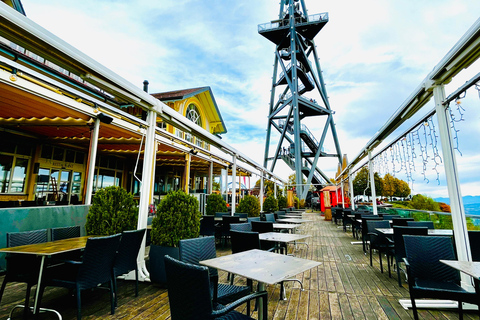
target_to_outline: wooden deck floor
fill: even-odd
[[[287,300],[279,301],[279,285],[267,287],[269,295],[268,319],[275,319],[408,319],[413,318],[411,310],[404,310],[397,300],[402,298],[409,299],[407,284],[402,289],[397,285],[396,273],[389,279],[388,272],[380,273],[377,255],[372,268],[369,263],[369,257],[363,254],[361,245],[351,245],[353,239],[350,232],[346,233],[339,227],[315,213],[307,215],[316,221],[303,226],[301,231],[313,236],[307,240],[309,247],[299,244],[295,251],[293,245],[289,248],[298,257],[311,259],[322,262],[320,266],[296,277],[303,281],[304,291],[300,291],[299,283],[291,282],[286,283]],[[108,293],[101,289],[83,294],[82,313],[84,319],[169,319],[168,290],[146,283],[140,283],[139,298],[134,298],[134,282],[119,281],[119,300],[115,315],[110,315]],[[74,319],[76,315],[76,299],[65,289],[47,288],[41,306],[55,309],[61,313],[63,319]],[[22,303],[25,285],[21,284],[9,284],[0,305],[0,319],[6,319],[14,305]],[[420,313],[420,319],[458,319],[458,313],[450,310],[431,310],[422,309]],[[464,319],[479,319],[476,314],[466,310]],[[217,250],[219,255],[230,254],[229,248]],[[40,319],[57,319],[50,314],[43,314]],[[21,319],[21,310],[14,313],[13,319]],[[220,273],[220,281],[226,281],[226,273]],[[246,281],[240,277],[236,277],[236,282],[241,283]]]

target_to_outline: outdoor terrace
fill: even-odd
[[[303,283],[305,291],[300,291],[298,283],[286,282],[287,301],[279,301],[279,285],[267,286],[269,297],[268,319],[413,319],[412,311],[403,309],[399,303],[399,299],[409,299],[408,287],[405,283],[402,289],[398,285],[395,272],[390,279],[387,272],[380,273],[378,257],[374,257],[374,267],[370,266],[368,256],[363,254],[361,245],[351,245],[353,240],[351,233],[329,221],[325,221],[318,213],[307,214],[309,219],[316,220],[303,226],[301,231],[313,236],[307,239],[309,250],[300,244],[294,252],[295,256],[323,262],[320,266],[297,276]],[[102,290],[84,293],[82,297],[82,315],[84,319],[169,319],[168,293],[166,289],[146,283],[139,283],[139,297],[134,298],[134,282],[119,281],[118,307],[115,314],[110,316],[108,295]],[[76,315],[76,306],[74,297],[65,289],[47,288],[41,306],[55,309],[62,314],[63,319],[74,319]],[[8,284],[0,308],[0,319],[6,319],[12,307],[23,302],[25,285],[21,284]],[[458,319],[458,312],[450,310],[419,309],[420,319]],[[478,315],[466,310],[464,319],[478,319]],[[230,248],[221,249],[220,245],[217,251],[218,255],[231,254]],[[53,314],[42,314],[41,319],[56,319]],[[227,274],[220,271],[220,281],[226,282]],[[21,319],[22,315],[19,309],[14,315],[13,319]],[[245,279],[235,276],[235,282],[244,283]],[[295,249],[290,245],[290,251]]]

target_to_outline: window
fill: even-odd
[[[0,193],[25,193],[27,173],[32,147],[28,145],[20,144],[16,144],[10,141],[4,141],[0,150]]]
[[[113,157],[101,156],[98,162],[99,166],[95,168],[94,187],[94,192],[98,189],[105,188],[111,186],[121,186],[122,181],[123,167],[123,163],[122,159],[117,158]]]
[[[202,127],[202,122],[199,110],[198,109],[194,104],[190,104],[187,108],[186,113],[186,118],[190,120],[199,126]]]

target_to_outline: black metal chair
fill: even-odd
[[[226,307],[212,302],[211,285],[211,274],[209,274],[209,268],[195,264],[179,261],[169,256],[165,256],[165,264],[170,312],[172,320],[189,320],[212,319],[218,318],[235,320],[248,319],[253,319],[248,315],[241,314],[234,309],[245,303],[249,304],[250,301],[254,299],[263,298],[263,317],[267,320],[267,292],[265,291],[250,294],[245,296],[238,300],[233,301]]]
[[[334,212],[333,207],[332,210],[332,216],[335,223],[336,224],[338,225],[339,221],[341,221],[343,218],[343,208],[341,207],[336,207]]]
[[[135,296],[138,297],[138,267],[137,258],[144,237],[147,229],[141,229],[139,230],[123,231],[118,248],[113,266],[113,280],[115,296],[115,306],[117,306],[117,285],[116,278],[121,275],[128,273],[131,271],[135,271]]]
[[[370,265],[373,266],[372,259],[373,249],[378,251],[381,274],[382,272],[383,274],[382,253],[388,254],[389,250],[393,245],[388,242],[384,234],[376,230],[378,228],[390,228],[390,222],[383,220],[378,221],[376,220],[366,220],[368,235],[370,243],[369,247],[370,255]],[[387,254],[387,262],[388,266],[389,276],[391,275],[390,270],[390,265],[389,260]]]
[[[202,218],[200,222],[200,235],[205,236],[214,236],[215,234],[215,217],[213,216],[204,215]]]
[[[276,222],[275,218],[274,213],[266,213],[265,216],[265,221],[274,223]]]
[[[222,217],[222,221],[221,225],[217,230],[217,238],[219,238],[222,243],[224,247],[226,243],[230,238],[230,224],[235,223],[239,223],[239,219],[241,219],[237,216],[231,216],[225,215],[223,216]]]
[[[38,314],[44,290],[47,286],[63,287],[75,290],[77,305],[77,319],[81,319],[81,291],[96,288],[101,284],[109,283],[111,308],[111,314],[115,314],[115,306],[113,276],[113,267],[114,261],[121,236],[121,234],[112,235],[112,236],[88,238],[85,249],[83,254],[82,261],[65,261],[65,264],[58,265],[47,269],[44,276],[44,280],[39,288],[40,292],[38,300],[36,313]]]
[[[383,215],[382,216],[383,220],[393,221],[393,219],[401,218],[401,216],[399,215],[395,215],[385,214]]]
[[[248,213],[234,213],[234,216],[237,216],[241,219],[247,219],[248,215]]]
[[[376,215],[363,215],[361,219],[361,228],[362,244],[364,253],[366,254],[367,250],[367,243],[369,240],[367,224],[367,220],[382,220],[384,219]]]
[[[451,237],[433,236],[417,236],[405,235],[404,237],[406,256],[404,260],[407,268],[409,289],[414,319],[418,320],[418,314],[415,299],[422,298],[431,298],[458,301],[458,310],[460,319],[463,319],[463,313],[462,302],[472,303],[480,306],[480,296],[474,292],[468,292],[460,286],[460,276],[459,271],[438,261],[441,260],[456,260],[456,257]]]
[[[245,223],[231,223],[230,226],[230,233],[235,230],[236,231],[252,231],[252,228],[251,223],[247,222]],[[233,242],[232,245],[233,247]],[[233,251],[233,248],[232,249]]]
[[[232,254],[250,250],[255,249],[261,249],[260,245],[259,234],[258,232],[254,232],[247,230],[237,230],[231,229],[231,242]],[[230,274],[230,284],[233,284],[234,276],[233,274]],[[251,287],[251,281],[247,280],[247,285]]]
[[[470,244],[471,252],[473,261],[480,261],[480,231],[468,231],[468,233]]]
[[[51,230],[51,240],[53,241],[71,238],[78,237],[80,237],[81,233],[80,230],[80,226],[71,226],[67,227],[63,227],[53,228]]]
[[[227,212],[216,212],[215,215],[216,218],[220,218],[224,216],[225,215],[229,215],[229,213]]]
[[[36,284],[38,280],[38,273],[40,269],[40,261],[36,256],[24,255],[6,254],[6,272],[0,291],[0,304],[2,299],[7,282],[16,282],[27,283],[25,298],[24,318],[26,316],[29,310],[29,299],[32,286]],[[47,242],[47,229],[30,231],[9,233],[6,234],[7,239],[6,243],[7,247],[14,247],[23,245]]]
[[[260,221],[260,217],[249,217],[247,218],[248,222],[252,223],[250,222],[254,221]]]
[[[179,241],[179,254],[180,260],[192,264],[199,265],[199,261],[215,258],[216,254],[215,241],[214,237],[200,237],[202,238],[185,239]],[[213,301],[214,303],[227,304],[239,299],[247,295],[251,292],[251,287],[247,286],[240,286],[218,283],[218,270],[213,268],[209,268]]]
[[[414,219],[412,218],[394,218],[393,217],[391,226],[408,226],[408,221],[414,221]]]
[[[412,227],[426,227],[429,229],[435,229],[433,221],[407,221],[407,226]]]
[[[261,233],[274,232],[273,223],[274,222],[266,221],[253,221],[252,224],[252,231],[255,232]],[[262,251],[263,250],[270,250],[274,248],[274,244],[272,242],[268,241],[264,241],[260,241]]]
[[[425,227],[413,227],[397,226],[393,226],[393,239],[394,249],[389,254],[395,258],[395,262],[397,273],[398,283],[401,288],[402,286],[402,280],[400,276],[400,271],[406,271],[400,268],[400,263],[403,263],[403,259],[406,257],[405,252],[404,238],[402,237],[405,235],[424,235],[424,236],[428,235],[428,229]]]
[[[353,232],[353,220],[350,216],[352,215],[352,209],[348,208],[345,208],[343,211],[343,215],[342,219],[344,232],[348,231],[347,230],[347,227],[350,226],[352,227],[352,234]]]

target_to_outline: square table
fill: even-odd
[[[478,295],[480,292],[480,262],[476,261],[468,261],[446,260],[439,260],[440,262],[445,264],[466,274],[470,276],[474,279],[475,287],[475,289]]]
[[[428,229],[428,235],[437,236],[452,236],[453,234],[453,230],[451,229]],[[376,228],[376,230],[388,236],[389,235],[393,235],[393,228]]]
[[[291,223],[296,223],[300,224],[301,223],[311,222],[314,221],[310,219],[296,218],[282,218],[284,219],[279,219],[276,221],[280,222]]]
[[[274,284],[281,282],[298,274],[318,266],[320,262],[293,257],[256,249],[219,257],[207,260],[200,261],[200,264],[235,274],[257,281],[259,285],[259,291],[265,291],[265,284]],[[263,312],[263,306],[261,302],[258,306],[259,320]]]
[[[302,240],[311,237],[311,235],[297,234],[284,233],[272,232],[268,232],[266,233],[260,233],[259,235],[259,239],[261,240],[274,242],[279,243],[284,243],[286,244],[290,242],[295,242],[295,245],[298,240]],[[306,245],[308,250],[308,244],[305,242],[301,242],[301,243]],[[277,244],[276,247],[278,247]],[[287,254],[287,252],[284,253]]]
[[[36,310],[39,293],[45,264],[45,257],[81,249],[85,248],[87,239],[94,236],[84,236],[82,237],[78,237],[40,243],[6,248],[1,248],[0,252],[15,254],[23,254],[40,256],[41,260],[35,297],[33,312]],[[55,313],[60,319],[62,319],[61,315],[56,310],[50,309],[42,309],[42,310]],[[15,306],[10,313],[10,318],[14,309],[18,307],[26,307],[24,306]]]
[[[290,231],[291,230],[295,231],[295,228],[297,228],[298,224],[286,223],[273,223],[273,228],[277,230],[286,230]]]

